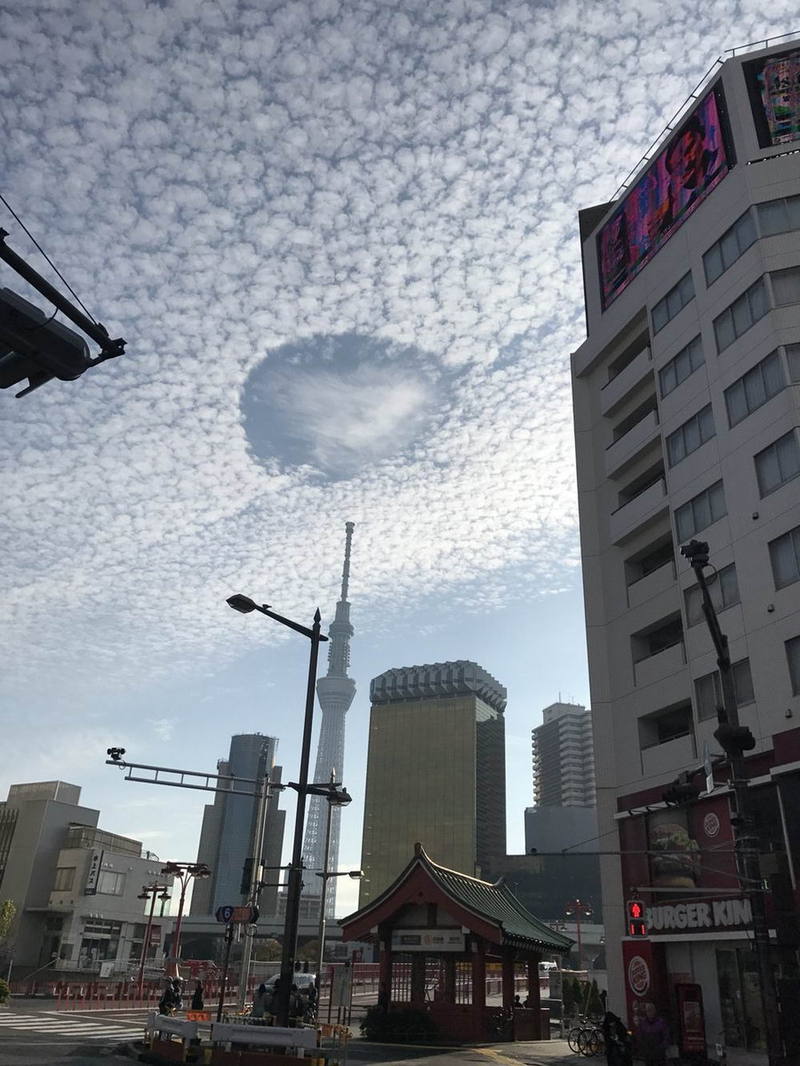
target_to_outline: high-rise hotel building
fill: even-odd
[[[414,845],[418,841],[436,862],[465,874],[486,878],[505,855],[505,687],[474,662],[456,661],[388,670],[372,680],[370,689],[371,709],[362,852],[361,906],[380,895],[400,874],[414,855]]]
[[[649,998],[670,1018],[676,1043],[689,1016],[681,1008],[689,984],[702,990],[706,1040],[758,1054],[765,1046],[749,906],[737,876],[730,819],[727,763],[718,762],[713,793],[705,793],[704,754],[722,756],[715,734],[720,688],[715,652],[701,612],[699,588],[679,548],[694,538],[708,542],[714,572],[711,590],[730,648],[740,718],[757,740],[746,761],[757,816],[776,984],[788,1048],[796,1023],[800,849],[800,41],[786,41],[720,62],[615,200],[580,212],[587,337],[572,359],[582,553],[600,830],[603,851],[602,872],[611,1004],[626,1004],[631,1023]],[[695,801],[668,807],[662,795],[681,772],[697,770],[701,794]],[[626,937],[625,899],[643,898],[648,913],[648,937]]]

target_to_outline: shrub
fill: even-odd
[[[0,978],[0,1003],[5,1003],[8,999],[10,995],[10,986],[5,980]]]
[[[373,1006],[368,1009],[365,1017],[360,1026],[362,1034],[366,1040],[406,1043],[424,1042],[435,1040],[439,1034],[437,1027],[427,1012],[413,1008],[400,1008],[387,1011],[378,1006]]]

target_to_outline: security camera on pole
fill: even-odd
[[[742,892],[749,897],[753,918],[753,944],[756,958],[761,1002],[766,1031],[766,1039],[769,1066],[776,1066],[783,1058],[780,1024],[770,954],[770,944],[765,905],[765,883],[761,875],[758,839],[754,831],[753,809],[743,752],[754,749],[755,740],[749,728],[740,724],[727,636],[721,631],[704,572],[709,565],[709,547],[707,543],[693,540],[679,549],[694,571],[701,592],[703,612],[716,652],[724,703],[718,706],[718,727],[714,734],[727,756],[731,773],[732,796],[731,825],[739,861],[739,875]]]

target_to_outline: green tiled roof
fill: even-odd
[[[567,953],[573,944],[571,939],[553,930],[526,910],[502,880],[494,884],[439,866],[429,858],[422,847],[417,845],[417,856],[432,877],[446,894],[469,910],[501,925],[505,941],[516,946],[528,947],[532,946],[556,953]]]

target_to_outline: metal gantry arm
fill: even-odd
[[[261,783],[258,779],[208,773],[129,762],[120,757],[106,759],[106,764],[119,767],[128,771],[125,775],[125,780],[214,792],[222,792],[253,797],[258,796]],[[134,776],[133,770],[152,771],[152,776]],[[269,787],[276,790],[281,790],[288,786],[270,782]],[[190,783],[186,778],[192,778],[205,783]],[[111,748],[108,753],[115,751],[124,753],[124,749]],[[170,779],[160,775],[174,775],[175,779]],[[244,788],[232,787],[237,785],[252,786]],[[231,788],[221,782],[232,782]]]

